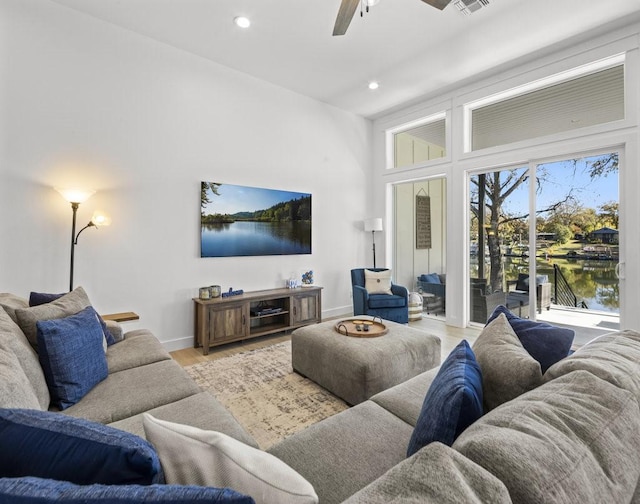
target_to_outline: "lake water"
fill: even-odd
[[[551,258],[547,260],[537,257],[536,267],[538,275],[547,275],[550,283],[554,283],[554,263],[558,266],[577,298],[584,301],[589,309],[599,311],[614,313],[619,313],[620,299],[619,283],[615,273],[616,262],[607,260],[586,260]],[[519,273],[528,273],[528,258],[503,256],[504,275],[507,280],[516,280]],[[471,276],[476,278],[478,269],[476,257],[471,257]],[[489,270],[489,264],[487,259],[487,273]]]
[[[590,310],[595,310],[615,313],[619,313],[619,283],[615,273],[616,262],[607,260],[589,260],[561,259],[555,258],[547,260],[538,257],[536,265],[537,275],[547,275],[550,282],[553,282],[554,274],[553,264],[557,265],[568,282],[578,299],[584,300]],[[510,271],[509,278],[517,278],[517,272],[522,266],[523,260],[515,258],[506,258],[505,265],[505,271]]]
[[[201,257],[219,257],[242,256],[271,255],[311,254],[311,222],[307,221],[281,222],[256,222],[238,221],[233,223],[221,224],[205,224],[201,226]]]

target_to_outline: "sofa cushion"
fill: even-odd
[[[415,426],[419,417],[425,397],[425,391],[428,390],[440,369],[439,365],[406,381],[372,396],[370,399],[380,406],[384,408],[412,426]]]
[[[91,303],[86,293],[82,287],[78,287],[71,292],[52,302],[37,306],[26,308],[16,309],[16,315],[19,325],[33,347],[37,349],[37,328],[36,323],[41,320],[47,320],[63,318],[77,313],[91,305]]]
[[[544,322],[537,322],[518,317],[512,313],[504,306],[501,305],[496,308],[487,321],[488,324],[502,313],[506,315],[507,319],[526,350],[531,354],[533,358],[540,362],[543,373],[551,366],[568,355],[574,338],[575,332],[570,329],[557,327]]]
[[[109,346],[106,353],[109,373],[112,373],[161,361],[171,359],[170,355],[155,336],[149,331],[145,329],[141,329],[128,332],[123,340],[114,345]]]
[[[600,336],[581,347],[571,355],[551,367],[544,375],[545,381],[549,381],[578,370],[585,370],[596,376],[610,383],[633,393],[640,403],[640,332],[625,330]]]
[[[492,473],[506,485],[514,502],[538,504],[551,503],[557,504],[630,502],[636,488],[640,472],[640,412],[636,398],[631,394],[585,371],[575,371],[543,385],[491,411],[464,432],[455,442],[454,448]]]
[[[108,373],[107,361],[103,348],[104,334],[97,313],[90,305],[77,314],[61,319],[37,321],[39,357],[51,395],[52,402],[59,408],[63,410],[79,401],[98,383],[106,378]]]
[[[177,423],[187,424],[201,429],[218,431],[228,435],[250,446],[257,448],[257,443],[228,410],[214,397],[208,392],[202,392],[147,411],[151,415],[159,419]],[[111,426],[144,437],[143,417],[144,412],[109,424]]]
[[[151,444],[137,436],[81,419],[72,418],[56,413],[35,410],[13,409],[1,409],[0,414],[0,453],[12,455],[0,457],[0,477],[12,477],[33,476],[68,481],[78,484],[148,484],[162,482],[162,473],[159,459]]]
[[[72,416],[85,418],[102,423],[111,423],[187,397],[201,392],[200,388],[174,360],[166,360],[109,374],[107,378],[99,383],[78,403],[66,409],[64,413]]]
[[[38,401],[39,409],[48,409],[50,402],[50,396],[47,384],[37,355],[31,346],[23,333],[16,323],[12,320],[2,307],[0,307],[0,347],[14,354],[28,379]],[[1,403],[0,407],[9,407]]]
[[[368,301],[369,308],[377,309],[378,308],[390,308],[403,307],[407,305],[407,301],[404,297],[395,295],[385,294],[373,294],[369,296],[369,303]]]
[[[472,346],[482,372],[484,405],[487,411],[492,409],[542,384],[542,373],[540,363],[533,358],[526,350],[513,330],[503,313],[486,325]]]
[[[0,408],[19,408],[40,409],[40,404],[31,384],[14,353],[0,348]]]
[[[483,415],[482,374],[473,352],[465,339],[453,349],[441,366],[439,371],[428,390],[417,422],[407,449],[407,456],[411,456],[421,448],[432,442],[437,441],[450,446],[462,431]]]
[[[148,414],[144,414],[144,428],[147,437],[157,450],[168,484],[197,485],[202,486],[229,487],[253,497],[257,504],[283,503],[296,504],[313,504],[318,502],[318,498],[312,486],[299,474],[274,456],[255,448],[246,445],[220,432],[203,430],[195,427],[159,420]]]
[[[37,396],[17,357],[13,352],[0,348],[0,408],[16,408],[41,409]]]
[[[391,278],[392,270],[374,271],[365,268],[364,272],[365,280],[365,288],[369,294],[392,294],[391,289]]]
[[[371,401],[366,401],[349,409],[310,426],[270,448],[268,452],[274,455],[298,472],[313,485],[322,504],[330,504],[339,503],[379,477],[406,457],[406,447],[411,435],[412,428],[397,417]]]
[[[9,293],[0,293],[0,305],[14,322],[18,323],[16,312],[17,309],[27,308],[29,307],[28,300],[19,296]]]
[[[511,500],[504,484],[489,472],[454,450],[440,443],[435,442],[418,451],[415,455],[399,463],[378,479],[346,500],[343,504],[386,504],[392,502],[407,504],[449,504],[472,503],[510,504]]]
[[[164,502],[168,504],[205,504],[218,503],[241,504],[254,504],[253,499],[242,495],[230,489],[222,489],[201,487],[168,485],[152,485],[148,486],[132,485],[76,485],[68,482],[30,477],[23,478],[8,478],[0,479],[0,501],[24,504],[38,504],[61,503],[77,504],[81,503],[112,504],[138,504],[142,502]]]

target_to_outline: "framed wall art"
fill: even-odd
[[[311,254],[312,219],[311,210],[311,194],[296,192],[235,185],[213,182],[201,182],[201,257],[263,256],[276,255]]]

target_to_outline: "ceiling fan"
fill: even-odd
[[[372,2],[369,0],[342,0],[334,27],[333,36],[344,35],[354,15],[359,4],[365,3],[368,12],[369,5],[372,5],[378,2]],[[444,9],[452,0],[421,0],[424,2],[440,10]]]

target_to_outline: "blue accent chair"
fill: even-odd
[[[446,311],[446,274],[439,274],[434,273],[430,274],[423,274],[417,277],[417,285],[420,293],[431,294],[437,298],[442,305],[442,311]]]
[[[365,277],[364,268],[351,269],[351,278],[352,282],[354,315],[363,315],[376,316],[383,319],[405,324],[408,323],[408,290],[404,287],[392,283],[391,288],[392,294],[369,294],[365,288]],[[388,270],[385,268],[367,268],[373,271],[377,272]]]

